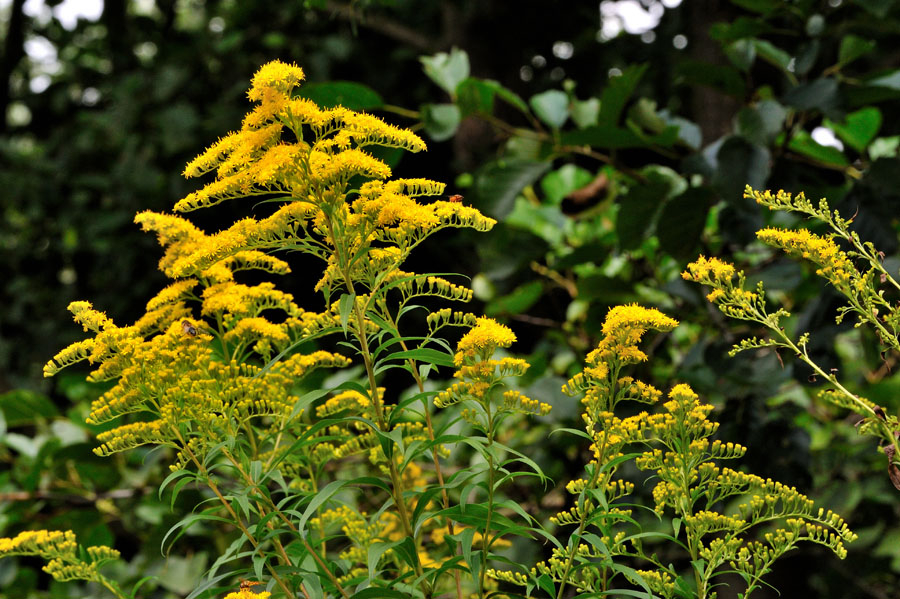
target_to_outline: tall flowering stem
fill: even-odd
[[[429,369],[450,359],[431,347],[449,348],[437,335],[446,326],[472,327],[477,317],[443,308],[431,313],[414,303],[424,297],[466,302],[473,292],[440,276],[403,271],[402,266],[412,251],[431,235],[446,228],[490,229],[496,222],[463,203],[423,198],[442,196],[445,184],[425,179],[391,179],[391,168],[369,151],[376,146],[419,152],[426,148],[419,136],[367,114],[338,106],[326,109],[293,94],[305,77],[300,67],[278,61],[263,66],[254,76],[247,98],[254,104],[238,130],[221,138],[185,166],[185,177],[214,176],[210,181],[175,204],[175,212],[182,213],[254,197],[262,216],[246,217],[218,233],[207,234],[179,215],[143,212],[134,219],[144,230],[155,233],[165,250],[158,267],[173,281],[147,304],[147,313],[132,325],[121,326],[87,302],[74,302],[69,310],[92,337],[64,349],[44,368],[47,376],[83,360],[95,365],[91,380],[115,380],[115,386],[92,405],[90,423],[116,421],[116,426],[98,436],[97,454],[107,455],[151,443],[174,449],[173,476],[192,476],[208,485],[266,563],[278,562],[291,577],[287,582],[268,569],[287,596],[312,575],[330,582],[329,591],[348,597],[347,584],[408,584],[426,598],[438,593],[444,573],[429,553],[444,548],[424,545],[437,526],[456,534],[452,518],[440,516],[412,522],[419,497],[437,482],[445,511],[451,507],[438,458],[447,453],[433,427],[424,379]],[[297,251],[320,258],[323,269],[309,284],[325,298],[323,311],[307,311],[272,283],[243,284],[241,271],[254,270],[276,275],[291,274],[289,262],[272,254]],[[329,463],[366,455],[376,475],[385,477],[390,507],[373,516],[341,510],[343,488],[368,489],[373,478],[345,481]],[[296,395],[305,378],[316,369],[348,367],[354,359],[333,351],[302,351],[330,334],[349,339],[366,372],[364,383]],[[391,403],[394,394],[378,386],[382,371],[400,366],[408,369],[422,396],[425,415]],[[255,498],[249,505],[222,493],[209,474],[211,464],[229,469]],[[429,333],[415,338],[401,331],[401,316],[425,310]],[[401,545],[409,540],[415,552],[386,550],[375,564],[366,552],[373,543]],[[319,572],[305,572],[302,558],[285,549],[297,537]],[[270,534],[264,543],[252,538],[252,518],[265,522]],[[430,475],[415,463],[427,453],[434,470]],[[344,541],[330,541],[337,525],[345,532]],[[454,574],[457,598],[464,594],[456,567]],[[327,556],[332,546],[339,550],[340,565]],[[395,568],[386,578],[371,578],[378,570]],[[271,483],[276,478],[288,484],[280,489]]]
[[[481,546],[477,577],[479,597],[485,597],[488,590],[488,563],[493,547],[506,544],[494,525],[498,484],[512,478],[499,456],[505,449],[496,441],[502,422],[515,413],[542,417],[551,411],[550,405],[530,398],[517,390],[502,391],[502,402],[498,401],[506,378],[522,376],[530,365],[522,359],[508,357],[494,358],[495,353],[512,345],[517,340],[512,330],[490,318],[477,318],[474,326],[459,340],[453,362],[458,369],[454,376],[458,381],[436,396],[434,403],[438,408],[447,409],[457,404],[464,406],[459,415],[475,431],[484,437],[486,443],[478,448],[486,463],[486,501],[483,505],[485,515],[483,529],[479,533]],[[534,472],[539,478],[544,479],[542,472]]]
[[[715,578],[724,572],[738,573],[746,583],[744,598],[751,596],[774,561],[804,540],[828,546],[840,557],[847,555],[843,544],[856,538],[839,516],[817,507],[794,488],[717,465],[722,460],[740,458],[747,449],[739,445],[711,439],[719,425],[708,419],[713,407],[702,403],[688,385],[676,384],[658,413],[643,412],[620,419],[614,411],[624,400],[656,405],[663,395],[657,388],[623,374],[622,369],[649,359],[638,345],[647,331],[671,331],[678,323],[657,310],[633,305],[613,307],[605,320],[601,342],[587,358],[585,368],[564,386],[566,394],[583,395],[585,435],[590,441],[591,459],[582,478],[571,481],[566,489],[578,498],[574,506],[550,519],[560,527],[575,527],[567,544],[555,547],[549,560],[537,564],[529,573],[490,570],[491,577],[531,589],[537,587],[560,599],[570,587],[587,596],[637,594],[636,589],[668,599],[692,596],[702,599],[714,597]],[[672,534],[642,531],[633,512],[636,506],[622,501],[636,486],[619,471],[627,461],[652,475],[645,482],[655,481],[653,514],[660,519],[669,518]],[[668,542],[686,551],[691,570],[684,573],[656,558],[656,551],[644,543]],[[766,528],[761,541],[753,540],[754,527]],[[737,505],[734,512],[722,513],[722,506]],[[632,569],[625,561],[639,563],[644,569]]]
[[[844,219],[837,211],[832,211],[824,198],[816,206],[801,194],[758,192],[748,187],[744,195],[773,210],[796,212],[826,224],[833,232],[820,236],[805,229],[797,230],[766,228],[756,232],[759,241],[783,251],[790,257],[811,262],[817,267],[815,272],[846,298],[847,304],[838,310],[836,320],[839,324],[848,314],[856,315],[855,327],[871,326],[885,348],[900,352],[900,310],[885,298],[885,286],[900,291],[900,284],[883,268],[881,253],[869,242],[863,242],[856,232],[850,230],[851,220]],[[835,371],[827,372],[810,357],[808,351],[809,333],[802,333],[795,339],[780,323],[791,314],[781,307],[773,312],[768,310],[762,281],[753,292],[745,289],[745,274],[726,261],[701,256],[687,267],[682,278],[711,287],[706,298],[731,318],[761,324],[772,332],[770,339],[748,338],[735,345],[730,354],[760,348],[786,349],[813,369],[817,377],[832,387],[820,393],[822,399],[860,414],[863,418],[858,428],[859,432],[874,434],[882,439],[888,459],[890,477],[895,486],[900,490],[900,420],[869,400],[850,391],[838,378]],[[849,249],[841,249],[840,241]]]

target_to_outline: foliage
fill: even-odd
[[[121,322],[133,322],[165,278],[152,270],[157,255],[130,223],[135,211],[162,210],[189,189],[178,173],[198,140],[211,140],[237,122],[244,77],[273,56],[302,60],[312,80],[300,92],[322,106],[393,112],[433,138],[428,151],[397,161],[399,152],[379,154],[401,177],[427,171],[498,222],[490,236],[442,235],[410,258],[410,269],[474,275],[475,311],[513,324],[530,367],[517,386],[555,409],[526,427],[501,426],[502,444],[534,444],[533,460],[558,484],[536,503],[513,478],[504,491],[541,522],[557,509],[563,485],[583,467],[576,437],[547,433],[571,425],[575,410],[557,391],[595,345],[609,307],[632,302],[658,306],[683,322],[661,345],[652,345],[639,377],[662,386],[675,372],[715,406],[722,436],[750,446],[745,461],[752,472],[788,482],[844,515],[861,536],[846,561],[824,570],[816,552],[795,552],[768,579],[787,596],[875,597],[893,594],[900,569],[900,516],[893,488],[883,473],[885,457],[857,435],[844,411],[814,400],[813,371],[800,361],[779,361],[775,353],[746,352],[726,360],[727,347],[767,330],[755,323],[723,321],[679,274],[698,252],[742,264],[752,287],[763,279],[770,296],[793,313],[785,328],[816,331],[806,351],[828,373],[837,368],[845,388],[896,414],[895,354],[879,355],[875,334],[832,321],[836,294],[768,247],[752,243],[759,228],[797,224],[787,212],[766,214],[740,193],[745,184],[824,196],[845,216],[854,214],[852,230],[885,252],[884,267],[896,273],[897,71],[891,56],[898,19],[896,2],[753,2],[669,4],[656,27],[643,35],[607,33],[617,18],[590,5],[543,3],[523,12],[516,3],[329,3],[154,3],[106,3],[100,20],[66,24],[58,8],[7,20],[19,4],[0,16],[7,37],[0,64],[9,76],[11,104],[0,140],[0,177],[5,191],[0,236],[3,244],[4,310],[0,318],[0,391],[23,388],[0,396],[0,457],[8,467],[0,476],[4,537],[26,528],[73,528],[84,544],[139,548],[115,573],[120,581],[156,574],[144,589],[160,597],[184,596],[196,588],[199,573],[229,548],[228,532],[200,522],[186,529],[167,559],[157,549],[174,521],[167,496],[155,495],[172,456],[147,446],[100,459],[87,439],[113,424],[84,425],[92,402],[110,386],[85,386],[82,373],[67,371],[43,386],[37,376],[46,356],[77,337],[59,314],[75,298],[90,297]],[[26,559],[0,561],[0,586],[28,597],[69,592],[35,573]],[[247,214],[237,202],[197,215],[202,229],[215,232]],[[306,308],[317,302],[301,277],[284,277],[279,287]],[[30,44],[53,44],[59,58],[58,68],[22,52],[19,31]],[[345,382],[323,369],[310,374],[296,394]],[[503,555],[518,564],[538,561],[534,546],[517,542]],[[200,500],[199,489],[185,484],[172,502],[183,514]],[[820,145],[819,126],[832,130],[844,148]],[[604,103],[620,116],[613,122],[594,122]],[[311,351],[339,349],[323,337]],[[240,282],[257,283],[261,277],[245,271]]]
[[[97,366],[89,378],[116,384],[93,404],[87,422],[94,424],[135,416],[99,434],[94,454],[107,456],[149,444],[173,448],[176,453],[161,490],[173,484],[173,497],[191,481],[206,486],[218,502],[184,518],[166,534],[176,536],[196,521],[228,523],[240,533],[207,574],[211,582],[222,567],[244,568],[285,596],[436,596],[454,588],[457,599],[473,592],[483,598],[501,580],[535,586],[562,598],[568,584],[591,594],[612,590],[616,576],[665,596],[714,597],[710,581],[726,563],[743,575],[749,596],[775,560],[803,540],[824,544],[844,558],[844,543],[856,538],[840,517],[820,509],[793,488],[717,466],[714,461],[742,456],[744,447],[708,440],[717,427],[688,385],[675,386],[662,414],[617,418],[613,411],[623,399],[653,403],[662,395],[654,386],[621,375],[623,367],[648,360],[638,345],[646,330],[671,331],[678,323],[654,309],[628,305],[611,310],[603,326],[604,337],[588,358],[588,366],[563,387],[568,394],[584,393],[586,431],[592,457],[584,476],[566,486],[579,502],[550,520],[560,526],[577,524],[577,530],[564,545],[500,492],[506,483],[523,476],[546,478],[534,461],[497,441],[504,421],[516,414],[546,415],[551,407],[513,389],[500,393],[508,377],[525,375],[526,360],[492,356],[516,341],[513,331],[491,319],[410,303],[429,297],[468,301],[472,292],[443,278],[400,270],[412,250],[430,235],[448,226],[488,231],[495,222],[458,201],[417,202],[417,197],[441,194],[444,186],[426,179],[392,179],[389,167],[366,150],[370,145],[424,150],[418,136],[347,108],[324,109],[290,92],[305,78],[300,68],[275,61],[260,68],[247,95],[255,104],[238,131],[219,140],[185,167],[187,177],[216,171],[216,179],[175,204],[176,211],[190,211],[231,199],[262,196],[275,207],[266,219],[243,219],[222,232],[208,236],[180,216],[141,212],[135,219],[167,248],[159,268],[174,281],[148,302],[146,315],[123,328],[82,300],[69,305],[76,321],[95,335],[61,350],[45,367],[47,377],[83,359]],[[634,490],[634,484],[613,476],[632,457],[638,468],[656,472],[655,513],[672,506],[677,517],[675,543],[682,524],[695,578],[693,591],[676,569],[644,553],[641,527],[617,501]],[[89,563],[76,558],[74,532],[38,532],[0,541],[8,555],[34,553],[51,560],[46,569],[57,578],[99,581],[120,599],[125,595],[96,570],[117,552],[106,547],[88,547]],[[253,269],[284,275],[290,266],[265,251],[300,251],[321,259],[325,268],[314,288],[323,293],[325,312],[306,312],[268,281],[250,286],[235,282],[235,272]],[[343,347],[363,360],[364,381],[349,381],[323,402],[330,389],[316,389],[301,397],[290,392],[318,367],[348,367],[353,360],[332,351],[299,351],[326,336],[343,332]],[[537,563],[532,582],[488,568],[510,536],[548,536],[556,546],[549,561]],[[451,359],[457,381],[441,392],[425,390],[432,365],[448,364],[447,342],[436,334],[450,324],[468,328]],[[396,367],[409,373],[417,392],[405,401],[387,403],[395,389],[382,387],[383,373]],[[445,476],[441,458],[465,442],[484,462]],[[745,538],[750,527],[784,520],[784,527],[765,534],[766,544]],[[422,336],[404,332],[409,316],[424,309],[428,333]],[[749,499],[731,516],[713,511],[719,502],[745,494]],[[460,404],[459,416],[434,425],[428,400],[443,411]],[[637,571],[618,562],[618,557],[639,557],[654,567]],[[371,517],[351,490],[373,497]],[[625,448],[638,442],[652,447],[641,454],[625,455]],[[449,433],[462,420],[476,435]],[[635,524],[636,535],[615,530],[622,524]]]

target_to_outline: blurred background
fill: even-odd
[[[608,307],[630,301],[658,307],[683,322],[674,333],[652,345],[652,361],[640,375],[664,389],[684,380],[717,407],[721,438],[749,445],[747,468],[797,487],[846,517],[860,536],[843,563],[811,548],[783,561],[769,580],[785,596],[890,598],[900,596],[900,493],[889,483],[884,455],[841,412],[813,401],[818,386],[801,367],[768,352],[727,357],[731,344],[758,331],[726,320],[678,275],[700,252],[736,261],[771,290],[771,300],[793,311],[792,328],[812,332],[817,360],[839,370],[849,387],[895,412],[900,406],[896,356],[880,354],[877,338],[833,320],[839,299],[806,269],[755,243],[754,231],[767,224],[806,226],[788,216],[766,214],[741,195],[746,184],[829,198],[884,255],[890,271],[897,272],[900,181],[900,4],[892,0],[610,0],[596,1],[233,0],[0,0],[0,315],[0,535],[38,526],[75,528],[85,542],[134,547],[122,576],[161,575],[144,588],[148,597],[183,597],[195,589],[200,574],[224,548],[225,538],[196,526],[164,561],[158,543],[176,519],[154,491],[166,460],[157,452],[103,460],[94,457],[83,414],[99,389],[84,382],[85,370],[43,380],[40,369],[59,349],[82,336],[64,308],[75,299],[88,299],[121,325],[135,320],[165,280],[156,268],[159,246],[131,222],[138,210],[165,211],[200,183],[181,177],[184,163],[241,122],[249,79],[260,65],[276,58],[302,66],[308,78],[300,92],[317,101],[369,111],[422,134],[430,148],[420,155],[385,155],[396,175],[437,179],[501,223],[489,235],[442,234],[416,256],[421,269],[471,276],[477,299],[469,309],[499,318],[511,325],[521,340],[514,350],[530,359],[529,394],[555,405],[550,417],[509,432],[559,484],[533,507],[550,510],[583,462],[579,447],[547,445],[548,430],[575,422],[577,406],[558,391],[593,347]],[[53,584],[28,560],[0,560],[0,586],[12,597],[88,597],[93,590]],[[190,217],[207,231],[217,230],[254,211],[254,206],[232,202]],[[309,281],[294,277],[281,285],[318,308]],[[541,549],[532,547],[510,557],[528,563]],[[533,491],[522,490],[522,503],[534,502]]]

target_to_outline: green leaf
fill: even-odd
[[[551,163],[546,161],[514,160],[501,160],[489,163],[478,172],[475,183],[475,189],[478,199],[477,205],[484,211],[496,218],[503,218],[512,210],[517,196],[526,186],[530,185],[551,167]]]
[[[618,235],[621,248],[625,250],[637,248],[652,228],[657,213],[670,190],[668,182],[658,179],[652,179],[646,183],[637,184],[632,187],[626,196],[622,198],[616,221],[616,231]]]
[[[454,364],[452,354],[429,348],[420,348],[410,350],[397,352],[390,355],[390,359],[403,359],[401,360],[411,359],[436,365],[452,367]]]
[[[532,282],[519,286],[511,293],[495,299],[488,303],[485,309],[486,316],[509,315],[514,315],[524,313],[540,299],[543,293],[543,284],[539,281],[532,281]]]
[[[348,81],[332,81],[317,83],[306,83],[300,89],[297,96],[308,99],[325,108],[330,108],[340,105],[355,111],[370,110],[381,108],[384,104],[383,100],[377,92],[365,85]]]
[[[541,179],[540,186],[545,195],[546,201],[553,205],[559,205],[568,194],[585,186],[594,180],[594,175],[589,171],[572,163],[568,163],[550,172]]]
[[[12,427],[34,424],[35,420],[42,419],[48,420],[58,416],[58,412],[52,401],[47,396],[27,390],[15,390],[0,395],[0,408],[5,418],[7,426]]]
[[[861,38],[852,34],[848,34],[843,37],[840,44],[838,55],[838,61],[842,66],[850,63],[873,50],[876,46],[875,42]]]
[[[900,69],[898,69],[884,74],[870,80],[866,81],[866,85],[876,87],[883,87],[895,90],[900,90]]]
[[[573,100],[570,109],[572,119],[579,128],[583,128],[597,124],[600,110],[600,100],[597,98],[590,98],[583,101]]]
[[[643,129],[655,134],[662,132],[666,127],[666,122],[657,113],[657,106],[655,101],[645,98],[639,98],[631,107],[628,112],[628,118]]]
[[[668,110],[664,109],[659,112],[659,116],[666,121],[666,125],[677,127],[677,139],[688,147],[694,150],[700,149],[702,142],[702,133],[700,127],[694,122],[682,117],[670,115]]]
[[[743,107],[737,115],[737,130],[740,135],[753,143],[763,146],[771,144],[782,130],[788,112],[781,104],[774,100],[763,100],[755,105]]]
[[[855,4],[862,6],[869,13],[879,19],[887,17],[891,9],[895,5],[895,0],[855,0]]]
[[[711,189],[706,187],[693,187],[667,202],[660,214],[659,224],[656,229],[656,234],[660,242],[660,247],[675,258],[686,259],[694,256],[707,220],[708,213],[715,200],[715,195]]]
[[[790,73],[789,68],[791,60],[791,55],[785,51],[775,46],[769,41],[754,38],[753,42],[758,56],[762,59],[779,68],[786,73]]]
[[[605,125],[610,126],[618,124],[623,109],[647,69],[647,64],[641,65],[631,65],[625,68],[621,75],[611,77],[600,98],[600,111],[598,117],[598,125]]]
[[[875,138],[882,123],[882,113],[877,107],[866,107],[846,116],[843,125],[826,119],[824,125],[834,130],[842,140],[858,152],[863,153],[871,141]]]
[[[455,104],[427,104],[422,106],[420,111],[425,129],[433,140],[438,141],[443,141],[449,139],[455,134],[461,121],[462,115],[460,108]]]
[[[494,106],[494,100],[496,93],[497,82],[489,82],[470,77],[460,83],[457,87],[456,103],[460,110],[463,118],[472,114],[482,113],[483,114],[492,114]]]
[[[489,114],[493,112],[496,97],[503,100],[525,114],[529,114],[528,105],[516,94],[510,90],[503,87],[498,81],[469,77],[460,83],[456,90],[457,95],[456,103],[460,108],[463,117],[473,113],[482,113]]]
[[[536,581],[539,587],[551,597],[557,597],[557,590],[554,582],[552,578],[547,574],[543,574],[538,577]]]
[[[549,90],[542,93],[532,96],[529,101],[530,105],[539,119],[549,126],[554,129],[559,129],[565,122],[569,115],[569,110],[568,106],[569,102],[568,96],[562,91],[558,90]]]
[[[713,187],[726,202],[738,209],[749,209],[756,213],[758,212],[754,203],[743,200],[743,189],[747,184],[756,189],[764,188],[769,175],[770,153],[766,147],[754,144],[738,136],[731,136],[723,141],[716,153],[715,164],[716,169],[713,178]]]
[[[339,302],[339,311],[341,326],[345,335],[347,335],[350,315],[355,304],[356,294],[349,294],[345,293],[341,295]]]
[[[510,227],[527,231],[539,237],[554,247],[559,247],[564,243],[566,231],[570,223],[568,217],[561,212],[559,206],[537,205],[520,196],[516,200],[514,210],[506,217],[506,224]]]
[[[809,133],[801,131],[793,136],[788,145],[788,148],[798,153],[824,163],[839,166],[848,166],[849,162],[842,152],[836,148],[822,145],[813,140]]]
[[[440,87],[453,97],[455,97],[457,86],[464,80],[469,77],[470,70],[468,57],[466,52],[454,47],[449,54],[443,52],[430,56],[423,56],[419,58],[424,68],[425,74]]]
[[[891,136],[874,139],[868,149],[869,156],[872,160],[876,160],[880,158],[891,158],[897,156],[900,145],[900,136]]]
[[[725,46],[724,51],[726,56],[732,64],[742,71],[748,72],[754,63],[757,54],[755,45],[751,39],[744,38],[736,40]]]
[[[783,97],[783,102],[800,110],[811,110],[815,109],[826,113],[832,110],[839,104],[838,91],[838,82],[833,78],[822,78],[799,85],[789,90]]]

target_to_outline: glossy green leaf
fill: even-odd
[[[698,124],[683,117],[671,115],[668,110],[663,110],[658,113],[660,117],[665,120],[666,124],[677,128],[677,139],[683,144],[693,150],[699,150],[702,144],[702,133]]]
[[[345,335],[347,335],[350,316],[355,305],[356,295],[345,293],[341,295],[339,302],[339,313],[341,326]]]
[[[32,424],[39,419],[47,420],[58,416],[58,412],[52,401],[47,396],[27,390],[15,390],[0,395],[0,410],[4,415],[7,426],[14,427]]]
[[[600,102],[600,111],[598,117],[598,126],[612,126],[618,124],[622,112],[628,100],[647,69],[647,64],[641,65],[628,65],[620,75],[611,77],[601,95]]]
[[[541,189],[545,195],[545,201],[553,205],[559,205],[568,194],[589,184],[594,178],[590,171],[571,163],[563,165],[559,168],[548,173],[541,179]]]
[[[529,114],[528,105],[516,94],[498,82],[493,80],[469,77],[459,83],[456,89],[456,103],[459,107],[463,117],[473,114],[491,114],[494,110],[497,97],[525,114]]]
[[[868,86],[883,87],[896,90],[900,90],[900,69],[897,69],[868,80],[866,83]]]
[[[835,131],[840,138],[851,147],[860,153],[864,152],[871,141],[875,138],[882,124],[882,113],[877,107],[866,107],[846,116],[843,123],[838,123],[825,119],[825,125]]]
[[[794,135],[788,145],[789,149],[803,155],[823,163],[838,166],[848,166],[849,162],[842,152],[836,148],[829,146],[824,146],[814,141],[810,135],[805,131],[801,131]]]
[[[852,34],[847,34],[841,40],[838,55],[838,62],[842,65],[846,65],[863,56],[875,49],[875,42],[867,40]]]
[[[519,286],[512,292],[504,296],[495,299],[488,303],[485,309],[486,316],[511,315],[520,314],[525,312],[535,304],[541,297],[543,293],[543,284],[539,281],[532,281],[532,282]]]
[[[545,172],[550,168],[551,163],[542,161],[516,160],[501,160],[487,164],[476,174],[475,188],[478,198],[477,206],[495,218],[504,218],[513,208],[516,197],[524,187],[533,183]]]
[[[549,126],[554,129],[559,129],[569,117],[569,100],[567,95],[563,91],[557,90],[548,90],[530,98],[529,103],[532,109],[539,119]]]
[[[368,587],[370,588],[363,589],[351,595],[351,599],[408,599],[409,595],[396,590],[380,587]]]
[[[890,11],[895,5],[895,0],[854,0],[854,3],[863,7],[868,12],[876,18],[881,19],[887,17]]]
[[[754,39],[753,42],[758,56],[762,59],[779,68],[784,72],[789,73],[789,68],[791,60],[791,55],[782,49],[777,47],[767,40]]]
[[[572,101],[570,109],[572,119],[579,128],[583,128],[597,124],[600,110],[600,100],[597,98],[590,98],[584,101],[576,100]]]
[[[568,222],[567,218],[560,210],[559,206],[536,205],[519,196],[516,200],[514,210],[506,217],[506,224],[511,227],[530,232],[554,247],[560,247],[564,242]]]
[[[456,132],[461,121],[462,115],[460,108],[454,104],[427,104],[422,106],[420,113],[426,131],[433,140],[438,141],[443,141],[452,137]]]
[[[428,77],[453,97],[455,97],[457,86],[469,76],[470,70],[468,56],[466,52],[457,48],[453,48],[450,53],[441,52],[431,56],[423,56],[419,58]]]
[[[463,118],[471,114],[492,114],[494,107],[494,100],[498,83],[485,81],[475,78],[469,77],[461,82],[457,87],[456,104],[459,108]]]
[[[655,101],[645,98],[640,98],[628,109],[628,118],[644,130],[654,134],[660,134],[666,127],[666,121],[657,114],[656,105]]]
[[[330,108],[340,105],[353,110],[361,111],[381,108],[384,104],[383,100],[377,92],[366,86],[358,83],[347,81],[331,81],[316,83],[306,83],[299,88],[298,96],[308,99],[323,107]]]
[[[419,348],[410,350],[397,352],[390,354],[391,359],[401,360],[412,359],[420,362],[424,362],[441,366],[453,367],[453,356],[445,352],[429,348]]]
[[[736,41],[740,39],[756,37],[769,32],[773,29],[772,25],[762,19],[753,17],[741,16],[730,22],[724,22],[714,23],[710,28],[709,32],[712,39],[722,42]]]

